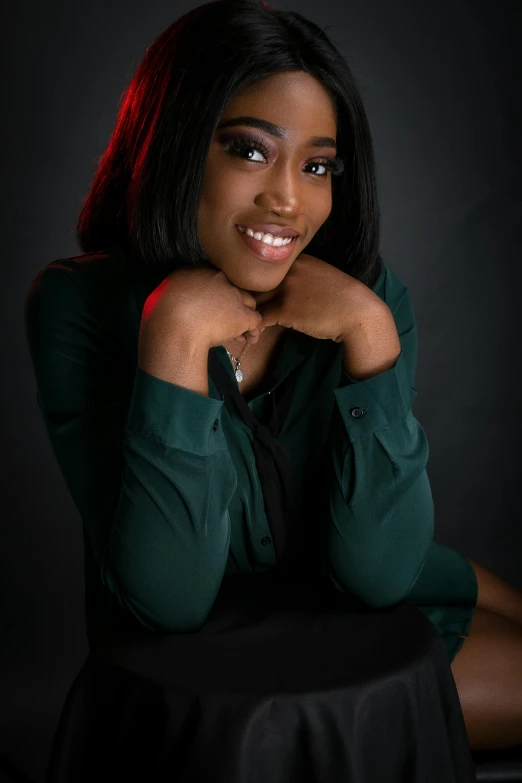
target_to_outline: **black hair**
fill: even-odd
[[[296,12],[278,10],[262,0],[219,0],[196,7],[172,24],[148,48],[121,100],[117,120],[106,150],[102,153],[78,218],[75,232],[82,252],[95,252],[117,245],[144,264],[167,275],[182,264],[198,266],[208,261],[198,237],[197,218],[201,187],[209,146],[227,104],[238,90],[277,72],[302,70],[318,80],[333,98],[337,117],[337,152],[344,163],[344,173],[332,178],[332,212],[303,251],[336,266],[371,287],[382,269],[379,251],[380,219],[372,141],[367,116],[355,80],[346,61],[322,29]]]

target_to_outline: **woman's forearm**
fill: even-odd
[[[207,397],[209,396],[208,379],[208,347],[188,334],[180,332],[166,335],[156,334],[140,337],[138,353],[138,366],[150,375]]]
[[[355,323],[351,323],[343,342],[343,367],[350,377],[357,381],[365,380],[386,371],[394,366],[401,351],[401,345],[394,319],[389,307],[382,303],[377,307],[373,308],[371,313],[365,318],[358,319]]]

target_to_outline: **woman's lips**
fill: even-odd
[[[259,259],[273,263],[278,263],[287,260],[293,252],[298,236],[293,237],[291,242],[286,245],[278,247],[274,247],[254,238],[239,230],[236,223],[236,230],[239,235],[246,245]]]

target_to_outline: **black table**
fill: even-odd
[[[339,593],[326,579],[290,583],[275,572],[226,578],[211,614],[200,632],[183,634],[152,633],[140,627],[132,631],[115,631],[93,648],[69,691],[55,736],[46,782],[55,783],[140,780],[149,783],[432,783],[466,783],[476,778],[458,694],[442,639],[427,618],[415,606],[404,603],[375,611]]]

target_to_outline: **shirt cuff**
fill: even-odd
[[[411,408],[412,399],[416,393],[410,386],[405,359],[402,350],[393,367],[373,377],[355,382],[342,368],[339,388],[334,390],[338,407],[350,438],[355,437],[362,431],[367,434],[368,430],[373,431],[405,416]]]
[[[151,438],[170,447],[204,456],[215,454],[228,448],[221,424],[221,416],[224,402],[176,385],[151,375],[136,366],[135,379],[127,419],[126,429],[130,437],[135,433]]]

